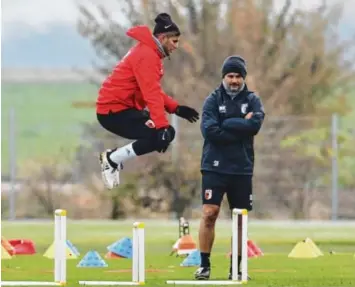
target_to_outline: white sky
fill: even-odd
[[[21,31],[16,31],[16,28],[25,24],[29,28],[38,31],[44,31],[53,25],[60,24],[75,25],[78,18],[78,12],[75,4],[79,2],[96,3],[105,3],[105,6],[110,7],[110,11],[117,11],[117,15],[119,15],[120,5],[119,0],[2,0],[2,29],[3,37],[7,38],[12,35],[18,34]],[[355,0],[327,0],[328,3],[340,2],[344,3],[344,21],[345,21],[355,28],[355,24],[351,14],[355,11]],[[293,5],[311,9],[317,6],[323,0],[293,0]],[[285,0],[275,0],[276,6],[281,7]]]

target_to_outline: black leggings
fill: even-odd
[[[157,150],[157,130],[154,128],[149,128],[145,123],[150,119],[148,111],[140,111],[136,109],[128,109],[123,111],[115,113],[110,112],[109,114],[97,114],[97,118],[102,127],[114,134],[122,137],[127,139],[136,140],[132,146],[134,151],[138,156],[152,152]],[[173,134],[172,140],[174,139],[175,133],[174,129],[171,127]]]

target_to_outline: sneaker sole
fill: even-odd
[[[108,190],[112,190],[115,186],[115,185],[111,187],[109,186],[108,185],[106,180],[103,174],[103,172],[101,169],[101,177],[103,182],[105,186]],[[104,156],[105,156],[105,152],[101,152],[103,153],[100,153],[99,159],[100,165],[102,165]]]
[[[209,280],[209,277],[201,276],[195,276],[195,279],[198,280]]]

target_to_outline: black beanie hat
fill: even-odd
[[[156,24],[153,31],[153,34],[156,35],[163,33],[172,32],[177,32],[177,36],[181,35],[180,34],[180,31],[178,27],[172,20],[169,14],[165,13],[159,13],[155,19],[155,22]]]
[[[222,79],[226,74],[231,73],[239,73],[245,80],[245,78],[247,74],[246,62],[245,61],[241,56],[231,56],[227,58],[226,58],[222,66]]]

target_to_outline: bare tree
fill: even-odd
[[[291,208],[292,196],[284,196],[284,185],[288,182],[298,183],[297,187],[291,186],[292,193],[300,194],[304,189],[303,181],[312,181],[325,168],[313,158],[281,147],[280,143],[299,129],[323,128],[326,122],[318,121],[288,122],[284,121],[268,122],[271,116],[308,115],[327,117],[337,109],[335,105],[326,110],[321,104],[333,98],[337,99],[348,93],[355,77],[348,60],[344,56],[345,52],[354,48],[354,41],[341,42],[336,33],[337,21],[341,15],[341,7],[320,5],[317,9],[310,11],[291,8],[291,0],[284,1],[283,7],[279,12],[275,11],[272,0],[259,1],[255,0],[196,1],[190,0],[140,1],[135,7],[132,1],[119,1],[125,8],[124,12],[128,21],[125,24],[113,21],[109,12],[103,5],[97,7],[100,17],[96,17],[86,8],[80,5],[81,17],[79,24],[79,32],[92,43],[102,64],[96,65],[98,74],[106,76],[114,64],[120,60],[133,42],[124,34],[129,25],[146,24],[152,27],[154,18],[158,12],[169,12],[183,32],[180,51],[164,62],[167,67],[163,84],[165,91],[182,103],[187,102],[199,108],[210,91],[220,84],[221,76],[221,64],[226,57],[232,54],[240,54],[247,60],[248,72],[247,83],[250,89],[256,91],[261,97],[266,108],[267,117],[264,126],[273,130],[273,137],[262,132],[256,139],[257,154],[256,171],[273,170],[272,181],[268,180],[271,174],[256,178],[256,184],[262,187],[261,195],[277,197],[287,208]],[[156,158],[150,162],[150,174],[155,180],[156,184],[163,184],[174,196],[172,209],[179,213],[183,212],[179,206],[179,198],[185,204],[184,200],[195,197],[199,178],[198,172],[194,172],[192,181],[186,173],[192,171],[184,168],[194,162],[193,166],[197,171],[200,158],[202,137],[197,127],[181,123],[179,137],[179,155],[189,155],[180,157],[178,167]],[[271,151],[280,155],[275,161],[264,160]],[[289,164],[300,167],[296,172],[287,168]],[[288,129],[283,135],[278,127],[280,124]],[[292,156],[292,162],[288,159]]]

